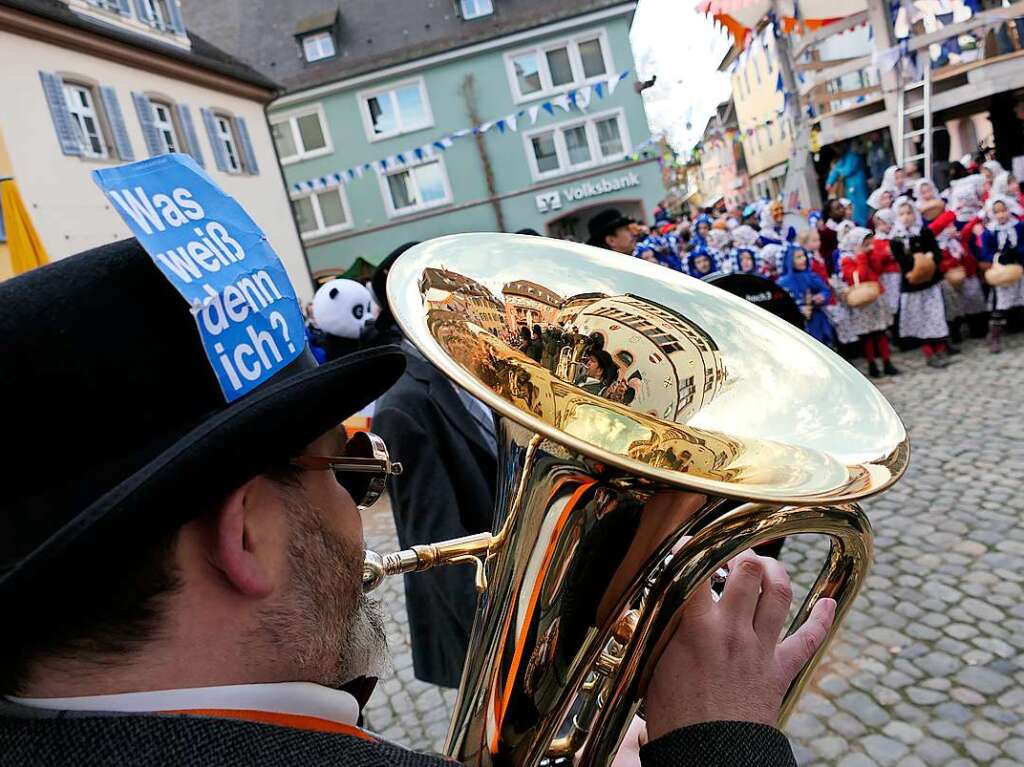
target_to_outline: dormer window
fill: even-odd
[[[178,0],[137,0],[136,5],[138,9],[140,20],[159,30],[184,35],[185,29]]]
[[[492,0],[460,0],[460,4],[463,18],[469,20],[486,16],[493,14],[493,7]]]
[[[305,60],[310,63],[333,57],[337,54],[333,37],[330,31],[321,31],[301,37],[301,39]]]

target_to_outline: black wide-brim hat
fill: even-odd
[[[0,472],[0,603],[31,584],[31,576],[58,566],[69,555],[116,556],[116,549],[144,536],[171,530],[203,512],[250,478],[279,465],[388,389],[404,371],[404,356],[395,346],[369,350],[317,366],[308,350],[275,376],[239,400],[227,404],[204,352],[189,306],[133,238],[69,257],[0,284],[0,399],[4,404],[5,459]]]
[[[587,244],[599,247],[605,247],[604,239],[607,235],[612,234],[621,227],[630,225],[635,222],[630,218],[623,216],[619,210],[612,208],[600,211],[588,221],[588,237]]]

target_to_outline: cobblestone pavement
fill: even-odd
[[[864,504],[875,528],[876,560],[864,589],[787,727],[800,764],[845,767],[944,765],[990,765],[1004,767],[1024,764],[1024,498],[1021,486],[1024,460],[1024,337],[1016,335],[1000,357],[989,356],[980,342],[968,342],[958,364],[938,372],[924,367],[918,354],[901,354],[896,361],[905,374],[879,383],[909,428],[914,452],[907,476],[888,494]],[[413,680],[401,580],[393,579],[381,589],[394,655],[396,676],[380,684],[367,709],[368,727],[414,748],[439,748],[455,694]],[[825,549],[823,540],[811,537],[788,541],[782,556],[800,589],[810,586]],[[390,513],[384,504],[367,517],[369,546],[389,549],[395,542]]]

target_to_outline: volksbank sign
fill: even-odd
[[[584,181],[576,185],[544,192],[536,196],[536,203],[538,211],[543,213],[562,208],[564,202],[576,202],[628,188],[640,186],[641,181],[637,173],[631,171],[623,175],[611,178],[607,177]]]

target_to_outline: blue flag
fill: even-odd
[[[279,372],[301,354],[305,344],[304,323],[296,297],[284,267],[262,231],[236,200],[225,193],[187,154],[169,154],[122,166],[92,171],[93,178],[158,267],[191,308],[206,355],[228,402],[238,399]]]

